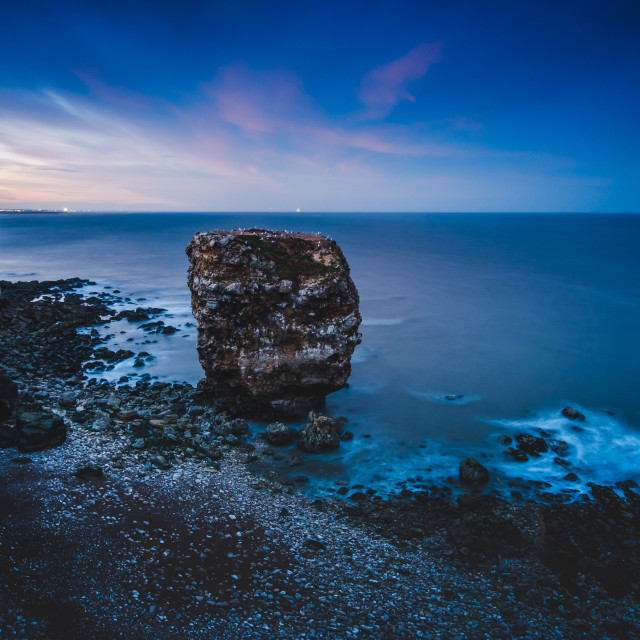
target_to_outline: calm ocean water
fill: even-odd
[[[157,359],[145,369],[162,379],[196,381],[202,376],[195,349],[195,330],[184,326],[191,319],[185,248],[195,231],[257,227],[327,233],[339,243],[347,257],[361,300],[363,342],[355,352],[350,387],[327,398],[330,413],[347,416],[356,439],[336,453],[311,462],[307,469],[314,479],[339,477],[383,487],[420,475],[427,479],[455,475],[460,455],[474,454],[499,476],[538,478],[562,487],[566,471],[547,456],[524,465],[506,461],[496,437],[543,428],[570,442],[573,468],[583,480],[607,481],[640,476],[640,215],[376,214],[120,214],[0,215],[0,279],[51,279],[78,276],[118,288],[125,295],[168,308],[180,333],[161,337],[155,346]],[[588,417],[583,433],[574,431],[558,413],[567,404],[580,408]],[[125,323],[109,329],[115,344],[135,335],[137,346],[149,336]],[[117,377],[128,371],[125,363],[110,374]]]

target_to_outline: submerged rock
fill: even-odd
[[[531,455],[537,456],[541,453],[544,453],[548,451],[548,446],[546,442],[543,438],[530,435],[531,434],[519,434],[515,437],[517,444],[517,449]]]
[[[504,452],[504,454],[510,456],[514,460],[518,462],[528,462],[529,458],[526,452],[520,449],[517,449],[512,447],[508,447]]]
[[[300,449],[308,452],[315,453],[337,448],[339,447],[342,428],[342,422],[338,420],[320,413],[310,412],[307,422],[299,434],[297,444]]]
[[[571,407],[565,407],[561,412],[563,416],[571,420],[584,421],[586,420],[585,415],[575,409]]]
[[[191,263],[188,279],[192,294],[192,309],[198,323],[198,353],[206,377],[201,383],[202,390],[221,404],[264,415],[303,415],[311,409],[321,406],[326,395],[343,387],[351,373],[350,358],[361,337],[357,330],[361,322],[358,293],[351,279],[347,261],[335,242],[321,235],[251,229],[197,233],[186,250]]]
[[[483,465],[473,458],[466,458],[460,462],[459,471],[460,480],[465,483],[475,485],[488,483],[490,476],[488,470]]]

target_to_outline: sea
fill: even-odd
[[[460,460],[470,455],[488,467],[493,479],[488,490],[506,494],[533,481],[544,483],[545,491],[571,497],[588,491],[588,482],[607,484],[640,478],[640,214],[398,214],[358,213],[296,214],[188,213],[102,213],[0,214],[0,279],[23,280],[77,277],[94,280],[87,292],[120,291],[128,306],[157,306],[167,309],[165,321],[180,329],[173,336],[152,336],[125,320],[101,328],[109,346],[147,350],[155,356],[143,369],[156,380],[195,383],[203,376],[196,349],[196,331],[190,308],[185,248],[195,232],[218,229],[259,228],[324,233],[337,241],[346,256],[360,297],[363,339],[354,354],[349,386],[327,397],[327,413],[348,418],[348,428],[356,436],[333,453],[303,456],[303,466],[282,469],[282,474],[306,475],[310,493],[334,492],[336,483],[361,484],[382,494],[429,485],[455,485]],[[504,454],[503,439],[523,433],[564,440],[570,447],[563,466],[550,451],[523,464]],[[126,361],[111,371],[95,375],[112,379],[141,374]],[[584,413],[585,422],[571,422],[560,414],[567,405]],[[254,433],[266,426],[254,423]],[[565,479],[570,471],[579,479]]]

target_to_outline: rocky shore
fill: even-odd
[[[146,379],[113,383],[88,379],[84,373],[126,358],[143,361],[151,355],[109,351],[93,328],[118,316],[112,307],[115,294],[84,295],[85,281],[0,283],[0,477],[0,637],[29,639],[106,638],[640,638],[640,498],[631,483],[613,487],[591,486],[591,496],[565,504],[515,498],[508,502],[482,491],[489,480],[475,462],[464,461],[458,498],[449,487],[435,486],[383,498],[364,486],[336,486],[335,498],[315,499],[300,492],[304,476],[286,479],[264,470],[271,464],[296,464],[295,456],[279,447],[296,435],[301,452],[321,450],[345,436],[345,426],[316,414],[303,435],[290,433],[285,425],[272,424],[263,435],[254,433],[247,423],[207,404],[200,391],[186,384],[168,384]],[[137,322],[160,322],[161,310],[140,308],[128,314]]]

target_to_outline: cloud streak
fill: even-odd
[[[421,45],[401,58],[370,72],[362,83],[369,87],[364,102],[370,117],[355,120],[351,115],[332,116],[314,101],[298,78],[284,69],[260,71],[238,64],[219,69],[213,79],[176,101],[148,97],[143,101],[96,83],[88,96],[48,89],[37,92],[0,91],[0,205],[51,207],[180,210],[293,210],[298,206],[307,210],[429,210],[482,209],[482,204],[470,204],[481,191],[473,177],[483,163],[491,162],[493,190],[483,190],[493,198],[502,190],[497,185],[501,175],[509,175],[510,194],[519,180],[504,169],[518,160],[512,156],[457,141],[455,130],[418,123],[412,125],[387,123],[372,115],[386,113],[403,97],[409,82],[422,76],[439,54],[437,45]],[[519,172],[548,186],[544,159],[531,161],[530,155]]]
[[[395,106],[403,100],[415,101],[414,97],[408,91],[408,85],[422,78],[433,64],[441,59],[442,43],[423,43],[412,49],[404,55],[397,59],[371,70],[363,79],[359,91],[359,100],[365,106],[365,111],[362,117],[368,119],[378,119],[389,115]]]

